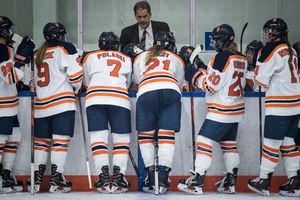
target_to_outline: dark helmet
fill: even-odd
[[[144,50],[140,44],[132,43],[131,43],[127,45],[126,46],[123,51],[123,53],[131,58],[132,62],[133,62],[136,57],[141,53],[145,51]]]
[[[262,42],[257,40],[254,40],[248,44],[246,48],[246,53],[249,51],[253,51],[253,52],[257,51],[263,47],[263,43]]]
[[[295,49],[296,53],[297,51],[298,58],[300,55],[300,41],[295,43],[291,46]],[[299,63],[299,60],[298,61]]]
[[[169,50],[170,51],[175,52],[176,47],[175,42],[175,38],[171,32],[165,31],[160,31],[155,35],[154,40],[154,45],[158,45],[162,46],[165,50]]]
[[[212,34],[212,39],[211,39],[213,43],[212,47],[213,46],[217,51],[219,46],[228,44],[234,41],[235,35],[233,28],[229,25],[227,24],[223,24],[213,29]]]
[[[186,65],[187,64],[191,64],[190,61],[190,57],[192,53],[195,49],[193,46],[184,46],[180,49],[179,54],[179,55]]]
[[[269,32],[270,36],[287,36],[288,30],[287,24],[281,19],[279,18],[274,18],[270,20],[269,20],[264,24],[263,29],[265,31],[267,30]]]
[[[10,28],[14,25],[10,19],[4,16],[0,16],[0,36],[1,36],[6,39],[7,39],[7,34],[10,30]],[[10,38],[11,38],[13,33],[10,33]]]
[[[117,35],[113,32],[103,32],[100,36],[98,41],[98,45],[101,50],[104,50],[104,46],[105,44],[109,44],[113,49],[114,50],[118,51],[119,50],[120,42],[120,41]]]
[[[44,37],[48,42],[52,42],[61,41],[59,38],[60,34],[61,35],[65,37],[66,37],[66,33],[67,33],[65,28],[62,24],[57,22],[55,23],[50,22],[46,24],[43,29],[43,33]]]

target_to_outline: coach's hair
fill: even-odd
[[[46,52],[46,51],[50,44],[48,41],[45,41],[39,48],[37,51],[36,60],[36,65],[38,69],[43,62]]]
[[[140,1],[136,3],[134,7],[134,12],[136,16],[136,11],[140,9],[147,9],[147,11],[150,15],[151,11],[151,8],[148,2],[146,1]]]
[[[164,51],[163,46],[159,45],[155,45],[149,49],[146,56],[145,61],[145,65],[148,65],[151,61],[151,60],[156,58],[157,56],[162,55],[160,54]]]

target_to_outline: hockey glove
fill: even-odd
[[[32,54],[35,47],[35,44],[29,38],[28,40],[28,36],[27,36],[25,37],[24,37],[21,43],[18,47],[15,56],[14,54],[15,61],[21,64],[28,64],[30,61],[30,57]]]
[[[196,84],[197,81],[200,76],[204,74],[200,71],[194,68],[192,68],[186,65],[185,68],[185,80],[186,80],[191,84],[196,87],[197,87]]]

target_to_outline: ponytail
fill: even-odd
[[[158,56],[163,52],[163,46],[159,45],[153,45],[155,46],[151,47],[147,53],[145,60],[146,65],[149,64],[152,59],[154,59]]]
[[[286,42],[287,46],[288,46],[289,54],[289,60],[288,64],[289,62],[289,67],[292,72],[293,68],[292,62],[293,60],[293,52],[292,47],[287,38],[287,36],[279,36],[279,38]]]
[[[48,41],[45,41],[42,45],[37,51],[36,60],[36,64],[37,68],[39,68],[41,64],[42,64],[45,57],[46,51],[50,44]]]

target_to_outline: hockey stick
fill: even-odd
[[[90,169],[88,155],[86,144],[86,136],[85,131],[83,118],[83,114],[81,105],[80,92],[78,92],[78,99],[80,114],[82,129],[84,143],[84,147],[86,160],[87,169],[88,177],[89,186],[90,190],[92,190],[92,186],[91,179]]]
[[[156,130],[155,133],[154,137],[155,153],[154,157],[155,159],[154,158],[155,162],[154,170],[155,180],[155,195],[159,195],[160,194],[159,189],[159,184],[158,169],[159,171],[158,166],[158,130]]]
[[[31,81],[30,85],[31,97],[31,195],[34,195],[34,181],[35,183],[34,176],[34,94],[35,90],[34,85],[34,56],[32,51],[31,60],[31,77],[30,75]]]
[[[195,169],[196,150],[195,135],[195,128],[194,113],[194,109],[193,92],[193,87],[191,83],[189,85],[190,98],[191,106],[191,116],[192,130],[192,134],[193,152],[193,169]],[[192,53],[190,57],[190,63],[193,64],[195,58],[203,49],[203,45],[199,45],[199,46],[195,48],[195,49]]]
[[[143,178],[142,177],[139,171],[135,161],[132,155],[130,149],[129,151],[129,156],[133,166],[135,170],[136,174],[139,178]]]
[[[244,32],[247,27],[248,23],[249,22],[246,22],[242,30],[240,41],[240,51],[242,54],[242,41]]]
[[[261,105],[262,107],[261,94],[261,86],[259,86],[259,127],[260,143],[260,161],[261,163],[262,153],[262,112]]]

